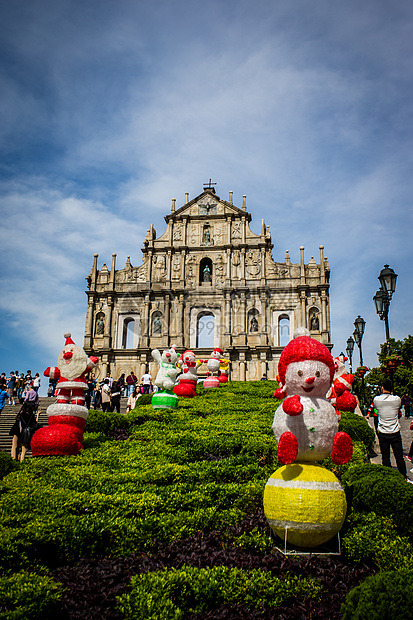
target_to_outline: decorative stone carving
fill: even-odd
[[[182,225],[180,224],[176,224],[174,228],[173,236],[173,240],[176,241],[181,241],[182,239]]]
[[[218,286],[222,287],[224,283],[226,273],[225,262],[222,256],[223,255],[218,255],[215,265],[215,284]]]
[[[240,279],[241,275],[240,267],[241,265],[240,251],[238,250],[234,250],[232,258],[232,266],[233,264],[232,273],[232,279],[236,280]]]
[[[181,258],[179,255],[175,255],[173,259],[172,266],[172,280],[179,280],[180,276],[181,264]]]
[[[240,239],[242,238],[241,227],[241,222],[234,221],[232,227],[232,239],[235,240]]]
[[[164,280],[166,277],[166,266],[165,257],[166,256],[158,254],[160,255],[155,255],[153,258],[154,276],[154,280],[158,282]]]
[[[255,250],[249,250],[246,257],[246,273],[248,278],[253,279],[259,277],[261,271],[261,267],[260,260]]]
[[[188,286],[194,286],[196,282],[196,260],[194,256],[195,255],[190,254],[187,258],[186,273],[186,281]]]

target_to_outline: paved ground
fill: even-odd
[[[404,452],[408,454],[411,443],[413,440],[413,431],[410,430],[410,424],[413,419],[411,416],[409,419],[402,417],[400,420],[401,430]],[[378,464],[382,464],[382,460],[379,446],[378,441],[375,442],[374,450],[377,456],[370,458],[370,462]],[[409,479],[413,480],[413,463],[410,463],[406,458],[405,460],[407,471],[407,475]],[[393,453],[391,452],[391,460],[393,468],[397,469]],[[371,427],[374,429],[374,425],[371,417],[368,421]]]

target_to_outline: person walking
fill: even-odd
[[[8,394],[8,392],[4,389],[1,386],[0,389],[0,417],[5,405],[5,401]]]
[[[137,378],[132,370],[126,379],[126,382],[128,386],[128,396],[132,396],[131,395],[137,382]]]
[[[102,400],[101,398],[102,406],[102,411],[105,412],[109,412],[110,410],[111,393],[111,389],[109,383],[109,379],[105,377],[101,392]]]
[[[40,373],[36,373],[35,377],[33,380],[33,388],[38,392],[40,387],[41,381],[39,374]]]
[[[120,413],[120,409],[121,387],[120,380],[113,382],[111,390],[111,403],[110,410],[112,413],[116,409],[117,413]]]
[[[142,376],[143,392],[144,394],[148,394],[149,392],[150,387],[152,379],[151,375],[147,372],[144,372],[146,373]]]
[[[9,401],[8,404],[14,406],[15,404],[14,393],[16,386],[17,377],[15,375],[13,371],[11,371],[10,376],[7,383],[7,388],[9,397]]]
[[[18,460],[18,453],[19,447],[21,447],[20,462],[24,460],[26,452],[30,447],[31,438],[38,427],[38,418],[39,412],[33,402],[25,401],[16,417],[16,419],[10,430],[9,435],[12,436],[12,442],[11,455],[14,460]]]
[[[410,417],[411,413],[411,400],[407,392],[403,395],[401,402],[402,403],[402,407],[404,407],[405,417],[407,419]]]
[[[403,456],[403,449],[399,423],[401,403],[400,397],[392,394],[393,387],[390,380],[385,380],[382,385],[380,394],[374,398],[373,402],[378,414],[378,426],[377,431],[382,458],[382,462],[383,466],[391,467],[390,452],[390,447],[392,448],[399,472],[407,479],[406,465]]]
[[[134,386],[132,393],[129,397],[127,402],[126,413],[129,413],[135,407],[137,399],[141,396],[141,394],[136,386]]]

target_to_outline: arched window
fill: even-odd
[[[201,260],[200,264],[199,277],[199,284],[201,285],[204,283],[211,283],[212,281],[213,267],[212,260],[206,257]]]
[[[129,317],[124,319],[123,328],[122,349],[132,349],[134,344],[134,337],[135,323],[134,319]]]
[[[200,348],[214,348],[214,340],[215,318],[214,314],[211,312],[203,312],[198,316],[197,325],[197,342],[196,346]]]
[[[280,315],[278,322],[278,338],[279,346],[284,347],[289,343],[290,339],[290,318],[286,315]]]

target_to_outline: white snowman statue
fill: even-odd
[[[278,367],[280,386],[275,395],[287,397],[276,410],[272,427],[278,443],[278,460],[285,465],[297,461],[319,461],[330,455],[335,464],[344,464],[350,460],[353,448],[351,439],[346,433],[338,431],[338,423],[336,411],[326,397],[332,383],[335,371],[334,359],[325,345],[311,338],[307,329],[299,328],[290,342],[284,349],[281,355]]]
[[[177,345],[173,345],[169,350],[164,350],[162,354],[156,349],[152,351],[152,356],[159,365],[159,369],[155,381],[155,385],[160,389],[157,393],[153,395],[151,403],[154,408],[178,408],[178,398],[173,392],[173,390],[178,372],[177,364],[179,357],[175,349]]]

